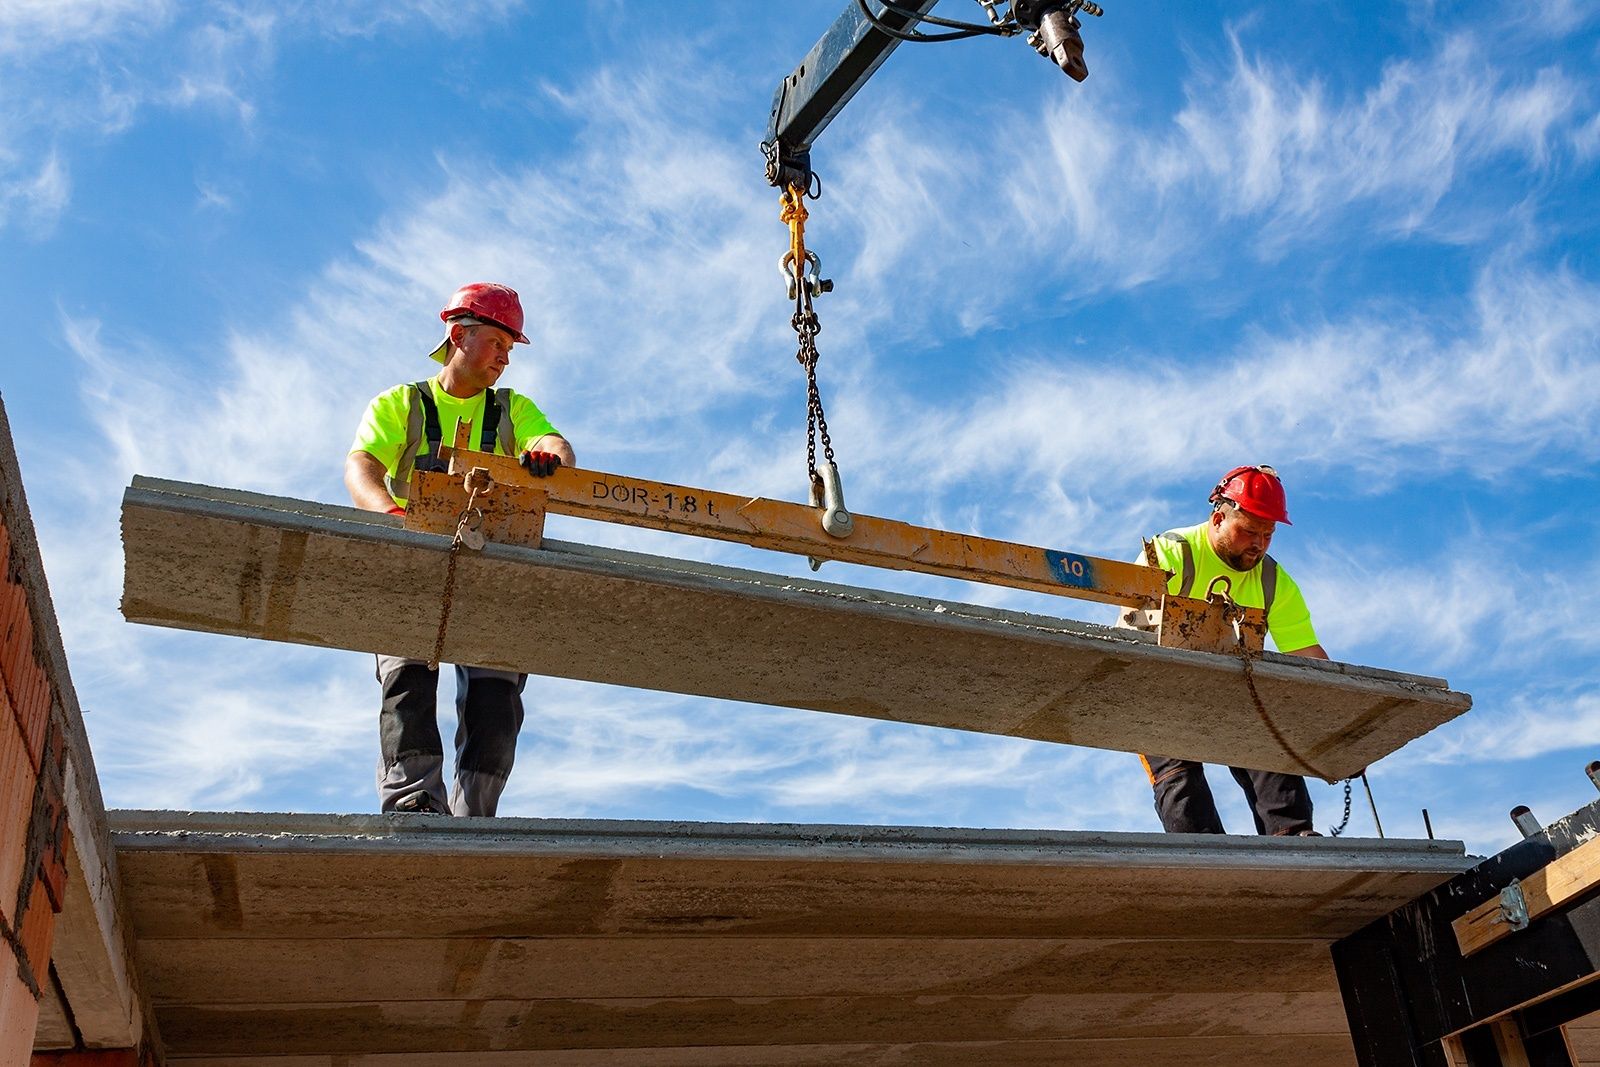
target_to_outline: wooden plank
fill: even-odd
[[[641,935],[601,937],[236,938],[232,937],[148,938],[141,945],[141,970],[156,1003],[303,1004],[324,1001],[641,998],[671,994],[682,997],[788,997],[808,995],[1134,994],[1156,988],[1173,993],[1336,993],[1326,945],[1316,940],[897,937],[800,937]]]
[[[824,1035],[814,1035],[808,1043],[781,1045],[767,1043],[715,1047],[489,1051],[331,1055],[238,1055],[169,1057],[169,1062],[184,1067],[832,1067],[900,1064],[922,1067],[971,1067],[975,1064],[1003,1064],[1007,1067],[1060,1067],[1063,1063],[1099,1067],[1148,1067],[1152,1064],[1180,1063],[1187,1067],[1238,1067],[1257,1064],[1291,1063],[1298,1067],[1356,1067],[1348,1039],[1338,1034],[1285,1037],[1240,1036],[1216,1033],[1180,1039],[1141,1037],[1106,1040],[1025,1040],[1002,1042],[957,1042],[919,1041],[902,1044],[852,1042],[820,1043]]]
[[[1136,564],[939,530],[867,515],[853,515],[853,532],[843,540],[824,533],[817,507],[759,497],[726,493],[577,468],[561,468],[546,478],[533,478],[514,458],[460,448],[440,450],[450,459],[451,475],[415,474],[406,517],[406,528],[452,535],[469,497],[460,477],[473,468],[486,470],[495,483],[493,490],[477,500],[491,529],[491,541],[538,547],[542,525],[533,520],[541,511],[747,544],[754,547],[836,561],[924,573],[1132,607],[1156,608],[1166,591],[1166,573]]]
[[[410,856],[289,855],[207,856],[188,853],[125,852],[119,857],[137,936],[142,939],[207,935],[280,938],[290,929],[305,937],[395,938],[409,935],[507,937],[650,935],[858,936],[866,931],[888,936],[1079,937],[1257,937],[1336,938],[1439,883],[1440,874],[1360,874],[1346,871],[1156,870],[1073,866],[1024,868],[818,861],[474,856],[468,870],[445,879]],[[447,886],[451,899],[472,900],[473,908],[440,914],[436,901]]]
[[[1600,838],[1594,838],[1519,882],[1530,923],[1554,910],[1587,894],[1600,884]],[[1453,921],[1452,925],[1460,951],[1466,957],[1516,932],[1501,916],[1501,899],[1497,895]]]
[[[1191,1037],[1218,1030],[1240,1036],[1343,1035],[1343,1019],[1337,994],[1148,994],[1014,996],[706,998],[660,997],[634,1000],[450,1001],[389,1001],[303,1005],[165,1005],[153,1009],[169,1056],[253,1053],[271,1049],[282,1054],[481,1051],[497,1050],[612,1049],[803,1043],[825,1033],[846,1041],[874,1040],[900,1044],[921,1041],[1101,1040],[1135,1037]]]

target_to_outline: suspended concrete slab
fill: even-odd
[[[342,1064],[559,1067],[904,1063],[1145,1065],[1176,1057],[1195,1065],[1292,1062],[1299,1067],[1354,1067],[1354,1056],[1328,945],[1469,867],[1459,842],[820,826],[376,816],[112,812],[111,825],[140,964],[171,1063],[207,1067],[331,1067]]]
[[[1146,634],[1059,619],[546,540],[540,550],[495,544],[459,555],[443,660],[666,691],[1320,776],[1331,780],[1348,776],[1470,708],[1470,698],[1438,679],[1267,654],[1253,665],[1259,709],[1250,693],[1239,657],[1160,647]],[[123,497],[125,580],[122,611],[131,622],[419,658],[433,653],[446,578],[448,538],[402,529],[400,519],[354,509],[138,477]],[[517,619],[560,619],[560,642]],[[409,611],[373,610],[394,600],[395,590],[411,591]]]

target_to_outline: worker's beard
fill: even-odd
[[[1262,553],[1258,553],[1252,558],[1246,558],[1245,554],[1235,552],[1223,546],[1215,546],[1216,554],[1231,568],[1238,571],[1249,571],[1260,562]]]

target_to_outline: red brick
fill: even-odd
[[[19,627],[8,646],[3,668],[5,678],[15,691],[26,686],[28,670],[35,664],[35,644],[34,629],[30,621],[27,625]]]
[[[59,830],[60,838],[56,845],[46,850],[41,859],[40,877],[45,884],[53,910],[59,913],[64,906],[67,877],[67,858],[71,841],[71,833],[66,821],[64,810],[58,808],[56,816],[59,820]]]
[[[9,640],[10,635],[16,631],[19,618],[27,601],[22,586],[5,579],[4,572],[0,570],[0,639]]]
[[[33,658],[33,628],[30,619],[24,611],[22,618],[29,620],[25,624],[13,626],[0,654],[0,674],[15,693],[21,689],[21,673],[25,665],[31,663]]]
[[[52,907],[44,882],[36,880],[26,911],[22,918],[20,939],[36,980],[42,988],[49,980],[49,967],[56,913]]]
[[[52,727],[49,747],[51,755],[41,772],[46,835],[60,837],[52,844],[48,844],[39,858],[38,876],[45,884],[54,910],[58,912],[64,899],[66,851],[68,838],[64,794],[64,744],[59,727]]]
[[[0,580],[0,642],[9,645],[11,634],[18,631],[29,617],[25,609],[26,599],[20,586]]]
[[[11,690],[15,703],[13,714],[27,750],[31,764],[36,772],[40,770],[45,734],[49,727],[49,704],[41,699],[42,689],[39,684],[41,673],[36,671],[30,673],[24,685]]]
[[[50,728],[50,678],[44,666],[31,662],[21,673],[24,703],[21,708],[24,722],[32,729],[41,731],[37,736],[42,739],[42,732]]]
[[[14,917],[10,914],[15,905],[15,893],[21,879],[36,775],[15,722],[8,717],[0,725],[0,912],[9,924]]]
[[[0,1064],[22,1064],[27,1062],[37,1026],[38,1003],[24,983],[13,960],[10,948],[0,943]]]

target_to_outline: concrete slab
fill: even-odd
[[[1214,762],[1340,778],[1355,772],[1469,708],[1471,699],[1435,679],[1267,654],[1254,668],[1268,723],[1252,701],[1237,657],[1159,648],[1144,634],[1050,618],[549,541],[539,550],[496,545],[460,556],[445,659],[533,673],[1128,751],[1158,752]],[[431,654],[439,622],[431,596],[422,593],[423,611],[375,612],[368,606],[400,588],[443,593],[447,538],[405,531],[397,519],[346,508],[137,477],[124,497],[125,617],[133,621],[232,635],[417,657]],[[557,646],[503,620],[541,616],[560,617],[566,639]]]
[[[1298,1067],[1354,1063],[1327,944],[1469,866],[1459,843],[822,826],[117,812],[110,817],[141,964],[171,1062],[203,1064],[546,1064],[1137,1063],[1180,1054],[1190,1063],[1261,1062],[1292,1050]]]

